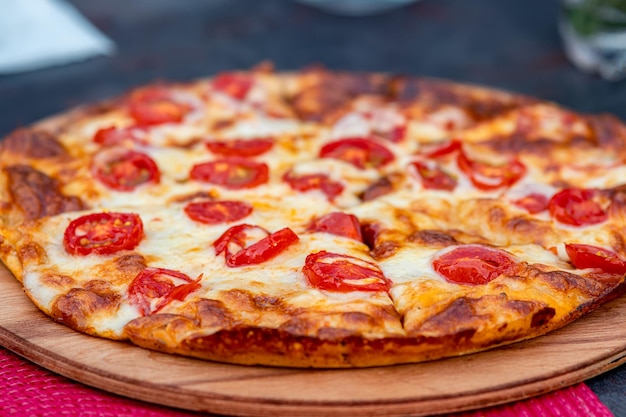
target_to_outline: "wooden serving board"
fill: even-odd
[[[537,395],[573,384],[606,371],[626,362],[626,299],[612,301],[590,315],[550,335],[483,353],[420,364],[349,370],[300,370],[263,367],[248,367],[215,363],[153,352],[124,343],[100,339],[77,333],[51,320],[32,305],[22,291],[21,286],[4,267],[0,266],[0,344],[49,370],[86,384],[121,395],[154,403],[192,410],[239,416],[398,416],[434,414],[489,406]]]

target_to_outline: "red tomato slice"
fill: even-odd
[[[606,220],[608,216],[604,209],[594,199],[598,192],[588,189],[565,189],[555,194],[549,202],[548,207],[551,216],[558,221],[565,224],[577,226],[585,226],[600,223]]]
[[[338,159],[349,163],[360,169],[373,168],[377,168],[385,165],[395,159],[394,154],[384,146],[371,140],[363,138],[345,138],[329,143],[323,146],[320,152],[320,157]]]
[[[371,134],[375,138],[385,140],[396,143],[400,142],[405,138],[407,130],[406,122],[404,118],[401,114],[382,109],[374,109],[369,111],[361,112],[362,116],[369,121]]]
[[[207,147],[212,153],[224,156],[228,156],[251,157],[260,155],[272,149],[274,141],[270,139],[251,139],[247,140],[214,141],[206,142]]]
[[[215,184],[231,189],[237,189],[254,188],[267,182],[269,178],[269,167],[264,163],[260,163],[240,158],[228,158],[194,165],[190,173],[190,177],[195,180]]]
[[[217,256],[224,252],[226,260],[234,254],[244,249],[252,243],[260,240],[266,237],[270,234],[267,230],[259,226],[244,224],[229,227],[213,244]]]
[[[379,223],[367,223],[361,225],[361,231],[363,238],[363,242],[372,250],[376,249],[376,245],[378,238],[382,232],[383,228]]]
[[[531,214],[536,214],[548,209],[549,200],[547,196],[537,193],[532,193],[513,202],[517,206],[526,210]]]
[[[155,125],[167,123],[180,123],[188,112],[192,110],[189,105],[175,101],[172,96],[171,92],[165,87],[149,87],[144,89],[138,90],[131,94],[128,104],[129,113],[138,125],[145,126]]]
[[[331,201],[336,197],[341,194],[345,187],[341,183],[333,181],[325,174],[308,174],[300,176],[294,176],[291,172],[287,172],[283,177],[283,180],[287,182],[293,190],[303,192],[318,189],[324,193]]]
[[[444,171],[436,164],[417,161],[411,164],[419,175],[421,179],[423,187],[429,189],[451,191],[456,187],[457,183],[456,179]]]
[[[172,270],[160,268],[146,268],[137,275],[131,283],[128,289],[128,297],[131,303],[139,308],[142,315],[148,315],[156,313],[175,300],[182,301],[191,293],[202,287],[198,282],[201,276],[195,281],[186,275],[180,272]]]
[[[378,130],[374,130],[374,135],[378,138],[384,139],[394,143],[399,143],[405,138],[407,129],[405,125],[397,125],[389,130],[385,131]]]
[[[333,212],[325,215],[312,221],[307,230],[311,232],[323,232],[345,237],[362,242],[364,241],[361,232],[361,227],[358,218],[354,215],[341,212]]]
[[[434,269],[447,280],[454,283],[475,285],[482,284],[486,284],[502,275],[510,274],[515,271],[516,264],[512,257],[503,251],[476,245],[466,245],[457,247],[441,255],[434,259],[433,264]]]
[[[218,224],[236,221],[247,217],[253,211],[253,207],[247,203],[239,201],[209,201],[207,202],[191,202],[185,206],[184,211],[191,219],[204,224]]]
[[[370,262],[351,256],[323,251],[309,254],[306,259],[302,270],[310,285],[321,290],[341,292],[362,291],[388,291],[393,283],[389,279],[385,277],[381,269],[376,265]]]
[[[64,233],[64,246],[67,252],[74,255],[88,255],[92,254],[105,255],[112,254],[122,250],[130,250],[135,248],[144,237],[143,224],[139,215],[132,213],[103,212],[90,214],[78,218],[70,222]]]
[[[498,188],[511,186],[524,176],[526,172],[526,168],[522,163],[517,160],[511,160],[508,164],[496,166],[481,162],[470,160],[462,150],[457,157],[457,163],[460,169],[468,176],[475,187],[484,190],[493,190]]]
[[[142,138],[142,131],[138,128],[118,128],[112,125],[111,127],[99,129],[95,134],[93,138],[94,142],[106,147],[119,145],[127,142],[143,144],[147,143]]]
[[[602,248],[590,245],[582,244],[565,244],[565,248],[571,262],[575,267],[580,269],[595,268],[602,270],[603,272],[622,275],[626,273],[626,262],[619,257],[615,252]]]
[[[213,88],[234,98],[241,100],[245,98],[253,85],[253,80],[249,75],[233,73],[222,73],[215,77],[212,83]]]
[[[275,257],[299,240],[298,236],[289,228],[282,229],[270,234],[264,229],[258,226],[242,224],[230,228],[213,243],[217,255],[224,253],[227,267],[236,267],[263,263]],[[260,239],[258,239],[259,234],[266,235]],[[250,241],[255,243],[249,244]]]
[[[431,145],[426,145],[419,149],[418,154],[423,156],[427,158],[431,158],[435,159],[444,157],[452,154],[456,152],[461,150],[461,142],[457,140],[451,140],[444,143],[439,143]]]
[[[151,183],[158,184],[160,181],[160,173],[157,165],[148,155],[138,152],[121,148],[110,148],[101,152],[94,157],[93,164],[94,177],[110,188],[119,191],[132,191],[142,184]]]

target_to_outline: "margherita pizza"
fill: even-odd
[[[471,353],[543,335],[569,323],[626,291],[626,126],[610,115],[581,115],[554,104],[499,91],[429,79],[327,71],[319,68],[283,74],[262,68],[181,84],[153,84],[101,105],[81,109],[9,134],[0,146],[0,256],[33,302],[50,317],[80,332],[133,343],[154,350],[224,362],[299,367],[361,367],[416,362]]]

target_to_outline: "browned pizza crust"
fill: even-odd
[[[554,308],[534,300],[510,300],[503,292],[499,295],[485,295],[479,298],[461,297],[450,302],[441,310],[413,329],[409,329],[406,337],[367,339],[358,335],[328,334],[312,336],[301,335],[282,328],[274,329],[232,325],[221,306],[209,305],[194,317],[170,314],[160,314],[139,318],[129,323],[125,330],[126,335],[135,344],[149,349],[223,362],[250,365],[270,365],[274,366],[330,368],[379,366],[426,361],[480,351],[543,335],[589,313],[603,303],[624,293],[626,285],[623,281],[615,288],[615,282],[601,284],[588,278],[578,287],[573,281],[583,281],[578,277],[565,277],[546,274],[541,277],[564,290],[582,290],[588,294],[588,300],[566,315],[557,318]],[[203,336],[203,322],[211,329],[218,320],[217,326],[227,328]],[[501,316],[507,317],[506,323],[501,323]]]

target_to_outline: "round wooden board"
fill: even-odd
[[[435,414],[489,406],[530,397],[582,381],[626,362],[626,326],[622,325],[626,312],[626,299],[616,300],[605,305],[590,315],[550,335],[483,353],[420,364],[349,370],[299,370],[264,367],[247,367],[208,362],[149,351],[125,343],[100,339],[77,333],[51,320],[37,309],[23,293],[20,285],[4,267],[0,266],[0,344],[50,370],[86,384],[125,396],[163,405],[221,414],[245,416],[399,416]]]

